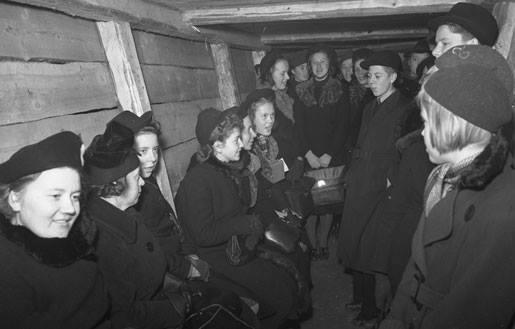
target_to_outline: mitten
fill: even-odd
[[[328,167],[332,159],[332,158],[329,154],[325,153],[319,158],[320,165],[325,168]]]

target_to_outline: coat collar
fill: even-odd
[[[124,239],[128,243],[134,244],[137,239],[137,222],[133,216],[131,216],[132,208],[123,211],[115,207],[106,201],[98,197],[92,197],[87,204],[87,212],[96,222],[112,231]]]

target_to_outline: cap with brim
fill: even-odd
[[[60,167],[70,167],[80,169],[82,165],[81,154],[81,150],[82,142],[80,137],[74,133],[69,131],[64,131],[48,137],[37,143],[25,146],[16,152],[6,161],[0,165],[0,183],[9,184],[25,176]]]
[[[452,23],[459,25],[473,35],[482,45],[494,46],[499,34],[499,29],[496,21],[492,14],[485,8],[479,5],[468,3],[456,3],[446,15],[440,16],[430,20],[428,24],[431,30],[436,30],[440,26],[445,24]]]
[[[392,51],[379,51],[373,53],[369,58],[361,62],[360,66],[365,69],[369,69],[370,66],[384,66],[389,67],[393,69],[397,72],[400,72],[402,69],[402,63],[400,58],[398,54]]]
[[[111,122],[117,122],[122,125],[130,129],[136,134],[138,131],[152,123],[152,112],[146,112],[139,116],[129,111],[122,111],[111,120]]]

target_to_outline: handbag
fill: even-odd
[[[305,173],[306,176],[314,178],[316,181],[311,190],[313,201],[316,206],[321,206],[338,204],[344,202],[345,190],[344,173],[345,165],[339,166],[312,170]]]

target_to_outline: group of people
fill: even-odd
[[[402,75],[402,60],[396,52],[360,49],[339,59],[330,47],[317,45],[308,52],[286,56],[272,51],[260,62],[258,87],[239,106],[221,111],[211,108],[201,111],[194,129],[199,145],[175,196],[176,213],[161,193],[156,176],[160,153],[160,126],[148,112],[139,117],[128,111],[119,112],[86,149],[77,134],[66,130],[20,149],[0,166],[0,289],[6,296],[0,303],[1,323],[12,328],[294,328],[311,313],[311,259],[328,258],[328,237],[334,214],[342,213],[338,242],[338,258],[353,278],[353,295],[346,308],[357,312],[353,324],[364,327],[395,328],[510,328],[515,310],[515,289],[511,279],[515,271],[515,257],[511,257],[515,232],[514,211],[510,198],[515,189],[512,141],[513,131],[513,74],[506,60],[492,48],[499,32],[492,14],[478,5],[458,2],[449,13],[429,22],[436,33],[431,55],[430,42],[418,43],[410,56],[410,75]],[[309,171],[344,166],[345,199],[328,207],[306,207],[313,180],[304,174]]]

